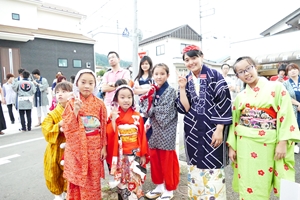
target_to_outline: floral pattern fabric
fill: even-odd
[[[188,166],[188,195],[189,199],[196,200],[200,200],[204,199],[211,200],[226,200],[226,192],[225,177],[225,173],[223,168],[219,169],[200,169],[193,165],[189,165],[191,166]]]

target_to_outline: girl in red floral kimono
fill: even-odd
[[[134,95],[132,89],[127,85],[121,85],[116,90],[115,96],[113,98],[111,115],[108,121],[107,127],[108,145],[108,152],[107,161],[111,168],[110,172],[114,177],[114,182],[110,182],[110,187],[118,186],[119,199],[143,199],[142,183],[144,183],[146,176],[146,170],[145,166],[146,162],[146,157],[148,146],[145,132],[143,119],[140,115],[140,113],[135,111],[133,107],[134,105]]]
[[[73,87],[75,98],[70,100],[67,105],[63,114],[63,128],[66,139],[66,146],[64,154],[64,177],[68,182],[67,195],[67,199],[72,200],[97,200],[101,199],[101,185],[100,178],[104,178],[104,172],[103,161],[106,157],[106,122],[107,116],[104,102],[95,96],[98,91],[96,87],[96,78],[95,73],[88,69],[84,69],[77,73]]]

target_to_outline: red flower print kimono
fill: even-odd
[[[276,196],[279,196],[280,187],[280,179],[295,180],[294,161],[294,141],[300,141],[300,135],[296,119],[294,114],[290,97],[281,83],[277,82],[271,82],[263,78],[260,78],[255,88],[252,89],[247,85],[245,90],[238,95],[235,100],[233,106],[233,124],[231,125],[227,143],[237,152],[237,163],[233,165],[234,172],[233,183],[233,189],[240,194],[240,199],[269,199],[272,188]],[[285,158],[277,161],[274,160],[275,151],[278,141],[287,140],[287,152]]]

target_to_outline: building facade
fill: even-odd
[[[94,48],[95,40],[85,36],[81,32],[81,23],[85,16],[73,10],[55,5],[44,3],[38,0],[0,0],[0,67],[1,83],[6,82],[6,73],[13,73],[16,77],[18,68],[24,68],[31,72],[34,69],[39,69],[42,76],[48,79],[49,83],[54,79],[57,72],[61,71],[68,79],[71,75],[75,75],[81,68],[89,68],[94,71]]]

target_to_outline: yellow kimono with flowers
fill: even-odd
[[[60,105],[62,104],[57,104],[56,108],[49,113],[48,114],[42,123],[41,128],[42,126],[42,132],[48,144],[47,145],[46,150],[44,156],[44,175],[46,182],[47,187],[52,193],[59,196],[62,192],[66,191],[67,185],[65,180],[63,177],[63,166],[60,165],[60,163],[64,150],[60,148],[60,144],[65,142],[66,140],[62,132],[60,132],[58,123],[62,120],[62,114],[65,108]]]
[[[275,196],[279,196],[280,186],[280,179],[286,179],[291,181],[295,180],[294,142],[300,140],[300,135],[296,119],[293,110],[290,96],[283,85],[278,82],[272,82],[260,77],[256,86],[252,89],[247,85],[244,91],[238,94],[233,105],[233,123],[231,126],[227,142],[236,152],[237,158],[236,163],[233,163],[234,174],[233,181],[233,189],[240,194],[240,199],[249,200],[266,200],[270,198],[270,193],[273,187]],[[277,142],[287,140],[287,147],[286,158],[276,161],[274,159]]]

